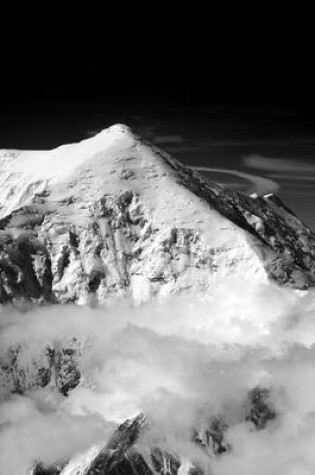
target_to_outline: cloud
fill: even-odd
[[[315,173],[312,177],[312,175],[297,175],[296,173],[292,174],[288,174],[282,173],[283,174],[273,173],[269,175],[269,176],[275,179],[278,179],[290,181],[302,181],[311,182],[315,180]]]
[[[1,475],[9,473],[13,475],[25,474],[27,469],[36,461],[40,461],[48,466],[56,463],[63,463],[75,454],[84,450],[96,443],[102,443],[106,438],[108,428],[101,419],[94,416],[83,417],[71,415],[62,409],[62,403],[60,403],[58,409],[54,410],[46,404],[45,410],[39,407],[38,400],[44,396],[37,394],[37,402],[34,393],[33,397],[12,395],[9,400],[2,402],[0,409],[0,471]]]
[[[57,395],[48,387],[19,396],[3,393],[0,414],[0,473],[25,474],[25,466],[38,458],[48,463],[73,456],[95,444],[104,443],[114,425],[143,411],[150,416],[152,427],[142,444],[159,443],[172,449],[184,458],[191,457],[205,463],[204,456],[191,441],[191,429],[207,423],[213,415],[224,414],[229,424],[228,437],[233,449],[228,455],[207,460],[213,475],[227,475],[231,472],[256,475],[263,474],[289,473],[314,473],[313,443],[315,439],[315,362],[315,297],[313,292],[303,293],[277,287],[271,284],[246,286],[239,280],[225,278],[219,281],[212,293],[202,299],[193,296],[169,298],[134,308],[128,300],[109,307],[90,308],[67,305],[33,309],[23,313],[5,307],[0,313],[0,345],[2,353],[19,342],[23,342],[25,355],[54,341],[74,336],[84,341],[82,364],[84,380],[67,398]],[[272,388],[271,397],[278,416],[270,428],[257,432],[244,418],[244,404],[249,390],[259,384]]]
[[[243,158],[243,162],[246,166],[257,169],[262,170],[268,171],[289,173],[301,175],[305,173],[315,173],[315,165],[305,162],[294,160],[279,158],[270,158],[258,155],[251,155]]]
[[[237,176],[246,180],[252,185],[246,190],[247,194],[252,194],[263,195],[277,192],[280,188],[279,184],[272,180],[268,178],[258,176],[237,170],[216,168],[211,167],[195,166],[191,166],[190,168],[197,171],[212,172],[230,174]]]
[[[180,144],[184,142],[184,138],[180,135],[156,135],[154,138],[154,142],[158,144]]]

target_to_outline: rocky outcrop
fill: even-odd
[[[81,368],[82,344],[74,338],[73,339],[62,341],[57,341],[46,347],[39,347],[34,343],[33,345],[21,343],[10,347],[5,354],[0,357],[0,392],[5,393],[12,392],[10,393],[22,394],[32,389],[42,388],[48,386],[66,396],[70,390],[76,387],[80,383],[82,373]]]
[[[91,475],[114,475],[118,474],[129,475],[151,475],[155,474],[166,475],[178,475],[179,473],[196,474],[202,475],[205,469],[195,460],[182,460],[175,451],[157,446],[148,447],[145,443],[145,432],[150,429],[150,422],[141,414],[135,418],[127,420],[117,428],[112,437],[104,447],[95,448],[69,462],[53,467],[45,467],[41,464],[36,465],[33,475]],[[221,456],[233,449],[226,441],[226,435],[228,431],[228,425],[223,415],[210,418],[209,424],[202,428],[193,430],[190,441],[196,446],[196,451],[200,450],[200,458],[205,460]],[[245,409],[244,416],[247,421],[252,423],[254,430],[264,430],[276,416],[274,411],[268,402],[270,390],[266,388],[254,387],[248,395],[248,400],[244,403]]]

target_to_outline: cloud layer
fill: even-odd
[[[29,349],[43,347],[49,342],[75,336],[84,342],[83,368],[84,380],[67,398],[56,394],[48,387],[21,395],[2,394],[0,414],[0,473],[21,475],[35,459],[48,463],[68,459],[96,444],[104,444],[114,425],[141,412],[148,414],[152,422],[152,430],[143,443],[159,443],[173,449],[184,459],[191,457],[206,465],[209,474],[220,475],[238,473],[254,475],[289,474],[314,474],[315,468],[313,449],[315,438],[315,317],[315,299],[313,293],[304,294],[270,285],[245,287],[238,281],[222,280],[212,294],[202,301],[192,297],[178,297],[134,308],[128,300],[112,307],[94,309],[70,306],[33,309],[24,313],[4,308],[0,313],[1,336],[0,343],[2,355],[9,347],[22,341]],[[233,449],[228,455],[207,460],[191,441],[191,429],[207,424],[212,415],[224,414],[229,425],[227,436]],[[277,413],[277,419],[264,431],[255,431],[250,423],[245,421],[244,404],[249,390],[258,385],[271,388],[271,399]]]
[[[299,160],[294,160],[282,158],[270,158],[259,155],[251,155],[243,158],[244,165],[248,166],[248,167],[266,171],[279,173],[294,174],[294,178],[300,175],[311,174],[315,174],[315,165],[311,163],[304,162]],[[311,175],[305,175],[309,177]]]
[[[192,169],[197,171],[223,173],[237,176],[246,180],[250,183],[250,185],[247,190],[247,194],[256,194],[261,196],[266,194],[273,193],[277,192],[280,188],[279,184],[272,180],[268,178],[262,177],[244,172],[241,172],[237,170],[219,168],[199,166],[193,166]]]

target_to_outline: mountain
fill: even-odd
[[[137,136],[125,125],[113,125],[92,138],[48,151],[0,150],[0,304],[16,304],[20,302],[96,304],[127,296],[136,304],[172,294],[203,295],[211,290],[223,276],[232,276],[250,282],[265,283],[270,281],[297,289],[306,289],[315,284],[315,235],[274,195],[250,197],[206,179],[161,150]],[[185,460],[168,448],[145,444],[145,433],[151,423],[149,415],[140,414],[118,426],[110,440],[72,459],[46,467],[39,461],[30,468],[31,475],[128,475],[133,474],[154,475],[201,475],[205,470],[190,459]],[[84,344],[74,337],[43,345],[18,343],[0,356],[0,392],[22,395],[36,388],[47,388],[65,397],[84,379],[81,366]],[[207,462],[208,457],[218,457],[231,449],[225,439],[227,426],[223,415],[212,413],[202,427],[196,427],[190,438]],[[255,387],[249,391],[240,414],[240,421],[250,421],[254,430],[262,430],[277,416],[269,400],[269,388]]]
[[[205,293],[221,275],[242,275],[243,279],[256,280],[260,282],[271,280],[298,288],[307,288],[315,283],[315,237],[276,196],[250,197],[204,178],[156,147],[134,134],[125,125],[115,125],[104,130],[94,137],[75,144],[62,146],[50,151],[26,151],[0,150],[0,303],[22,300],[54,302],[103,302],[113,297],[130,295],[135,302],[148,301],[151,297],[183,292]]]
[[[179,458],[175,452],[164,447],[146,444],[146,432],[149,428],[150,422],[142,413],[137,416],[127,420],[118,426],[109,440],[104,446],[93,446],[87,452],[83,453],[66,463],[48,467],[39,464],[33,468],[31,475],[143,475],[176,475],[180,474],[195,475],[201,475],[207,471],[207,459],[214,457],[219,457],[229,452],[231,448],[224,438],[228,427],[223,417],[219,416],[209,417],[209,423],[202,428],[198,427],[191,433],[191,441],[201,453],[206,463],[206,467],[188,457],[184,460]],[[265,389],[256,388],[248,394],[248,399],[244,403],[244,417],[252,426],[253,430],[261,431],[265,429],[276,416],[275,412],[269,406],[269,393]]]

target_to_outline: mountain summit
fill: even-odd
[[[76,144],[65,145],[49,151],[28,151],[0,150],[0,304],[21,298],[39,301],[84,303],[91,301],[103,302],[112,297],[129,294],[137,302],[147,301],[153,296],[182,292],[204,293],[213,286],[219,277],[233,275],[262,282],[271,280],[298,288],[306,288],[315,283],[315,237],[305,225],[273,195],[262,197],[250,197],[206,179],[158,148],[135,135],[127,126],[118,124],[104,130],[95,136]]]

